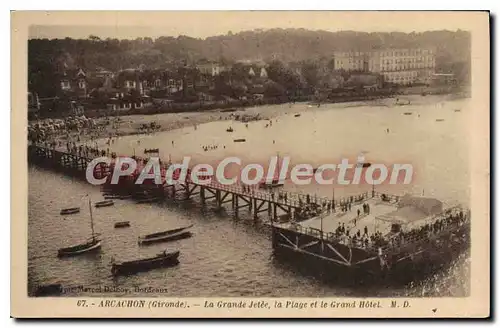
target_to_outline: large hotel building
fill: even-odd
[[[435,52],[431,49],[386,49],[367,52],[352,51],[348,52],[334,52],[334,65],[336,70],[373,72],[384,76],[384,81],[393,83],[406,85],[414,83],[430,83],[435,70]]]

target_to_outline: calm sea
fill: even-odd
[[[462,296],[468,293],[469,258],[465,254],[449,267],[424,281],[416,282],[404,287],[348,287],[337,284],[327,284],[313,277],[304,275],[273,257],[269,229],[253,222],[244,210],[238,219],[233,219],[229,205],[226,212],[216,213],[209,204],[203,208],[197,200],[159,204],[138,204],[125,200],[115,200],[115,206],[93,210],[96,231],[102,234],[103,242],[100,254],[64,259],[57,259],[57,249],[82,242],[90,233],[87,193],[94,200],[102,200],[99,188],[57,173],[29,167],[28,289],[32,290],[36,285],[59,282],[65,287],[85,287],[93,290],[67,291],[70,296],[132,295],[137,296],[310,296]],[[324,163],[337,163],[341,157],[355,160],[361,152],[370,163],[411,163],[415,169],[412,184],[376,187],[381,191],[399,194],[408,193],[438,198],[448,205],[461,204],[468,205],[469,185],[468,121],[473,112],[468,99],[453,100],[440,97],[412,97],[412,104],[405,106],[394,106],[394,100],[367,103],[324,105],[319,108],[301,104],[264,107],[250,110],[277,115],[272,121],[258,121],[247,124],[234,121],[221,121],[149,135],[123,137],[108,146],[103,139],[99,145],[122,154],[140,153],[146,148],[159,148],[162,158],[178,161],[189,155],[193,163],[205,162],[214,163],[226,156],[238,156],[245,162],[267,163],[272,155],[289,156],[292,163],[308,163],[319,166]],[[110,259],[126,260],[153,255],[165,249],[181,250],[180,265],[127,277],[113,278],[110,272]],[[194,222],[193,238],[140,248],[137,243],[138,235],[186,225]],[[331,197],[334,191],[336,197],[368,191],[370,186],[331,186],[297,186],[287,183],[286,189]],[[82,213],[65,217],[59,215],[60,208],[82,206]],[[114,221],[131,220],[131,228],[113,229]],[[152,294],[135,288],[159,288],[161,293]],[[233,143],[234,138],[246,138],[245,143]],[[204,151],[202,146],[216,146],[215,150]],[[225,132],[230,125],[235,132]]]

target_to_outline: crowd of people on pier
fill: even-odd
[[[468,215],[462,209],[455,212],[446,212],[441,216],[437,218],[432,222],[407,230],[401,229],[401,225],[395,224],[390,232],[384,234],[378,230],[370,232],[367,226],[354,232],[356,226],[346,227],[345,223],[339,223],[334,233],[327,236],[327,238],[337,242],[359,248],[400,247],[405,244],[409,244],[429,237],[450,228],[455,228],[466,222]],[[369,204],[363,204],[363,207],[369,208]],[[397,227],[396,231],[394,227]]]
[[[460,226],[468,220],[468,215],[462,210],[453,213],[452,212],[446,213],[432,222],[412,229],[408,231],[401,231],[387,242],[387,244],[393,247],[398,247],[403,244],[427,238],[432,235],[437,234],[447,229]]]

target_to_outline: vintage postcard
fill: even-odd
[[[490,155],[489,150],[490,48],[489,12],[343,12],[327,11],[97,12],[12,12],[12,208],[11,315],[17,317],[262,318],[364,318],[368,317],[487,318],[490,314]]]

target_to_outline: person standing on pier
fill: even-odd
[[[357,212],[357,217],[361,216],[360,215],[360,210],[358,207]]]

